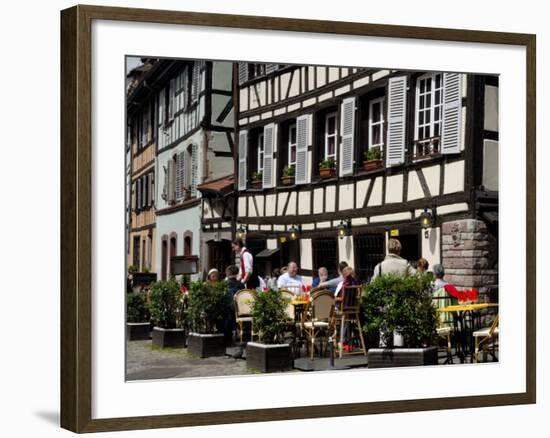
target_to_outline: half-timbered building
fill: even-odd
[[[204,245],[202,234],[202,210],[201,193],[198,189],[200,184],[233,174],[232,138],[234,125],[232,99],[232,63],[192,60],[161,60],[155,74],[151,77],[152,87],[156,90],[157,116],[154,122],[154,128],[158,139],[157,143],[155,173],[156,178],[155,195],[157,238],[156,245],[157,253],[156,268],[160,278],[165,279],[171,275],[171,261],[177,256],[193,257],[198,261],[197,278],[207,267],[208,253],[201,249]]]
[[[127,176],[129,176],[127,183],[128,239],[128,265],[141,272],[155,271],[156,255],[155,243],[156,237],[156,223],[154,207],[155,161],[157,135],[154,127],[156,119],[156,95],[149,85],[147,77],[157,68],[155,60],[143,59],[143,63],[130,71],[127,76],[128,81],[127,88]]]
[[[431,264],[444,263],[449,278],[461,287],[482,286],[487,290],[497,284],[498,178],[498,77],[450,72],[403,71],[361,68],[239,63],[238,107],[238,174],[237,227],[246,231],[247,245],[252,252],[268,254],[272,266],[280,266],[291,260],[297,261],[303,274],[311,279],[318,267],[325,266],[334,274],[339,259],[350,263],[364,281],[372,276],[374,266],[385,256],[387,238],[397,236],[402,244],[404,257],[414,262],[422,256]],[[257,269],[265,271],[260,262]]]

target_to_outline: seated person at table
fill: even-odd
[[[348,266],[343,268],[342,272],[343,278],[337,287],[335,292],[335,296],[339,296],[346,286],[351,286],[360,285],[361,283],[357,277],[352,267]]]
[[[421,257],[421,258],[418,259],[416,269],[418,274],[426,274],[430,271],[428,271],[429,267],[429,263],[426,259]]]
[[[318,286],[319,289],[327,289],[335,293],[336,289],[343,279],[343,269],[347,267],[349,267],[348,266],[347,262],[343,261],[341,261],[338,265],[338,272],[339,276],[329,280],[320,282]]]
[[[432,284],[433,292],[432,296],[434,305],[437,309],[443,308],[453,304],[453,298],[458,295],[457,289],[451,284],[444,280],[445,273],[444,268],[440,263],[433,266],[433,272],[435,279]],[[446,312],[440,315],[440,321],[445,325],[450,325],[452,322],[452,318],[450,313]]]
[[[277,285],[278,289],[287,289],[292,292],[297,294],[301,293],[304,283],[302,277],[298,273],[298,265],[294,262],[290,262],[287,267],[287,271],[279,277],[277,281]]]
[[[416,270],[410,265],[408,261],[400,256],[402,248],[401,244],[398,239],[390,238],[388,241],[388,253],[383,261],[377,264],[373,272],[372,280],[376,279],[378,276],[390,274],[405,276],[416,274]]]
[[[328,271],[326,267],[320,267],[318,270],[318,276],[313,279],[312,286],[314,288],[318,287],[320,283],[328,280]]]

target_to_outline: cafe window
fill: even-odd
[[[248,150],[247,165],[248,181],[252,181],[254,173],[259,172],[263,172],[264,150],[264,127],[258,127],[260,128],[250,129],[248,136]]]
[[[323,109],[314,114],[314,144],[313,159],[315,164],[313,167],[315,174],[318,174],[319,164],[322,160],[330,159],[337,161],[338,127],[338,115],[337,107],[331,105],[331,107]]]
[[[385,119],[386,106],[385,87],[380,87],[362,96],[359,100],[359,141],[357,147],[359,160],[357,160],[359,166],[364,159],[369,149],[376,147],[383,153],[386,140],[386,117]]]
[[[382,97],[380,98],[374,99],[369,102],[369,148],[378,147],[382,152],[384,143],[383,135],[384,123],[385,122],[384,117],[383,109],[384,103],[384,98]]]
[[[261,76],[264,76],[266,73],[266,64],[260,63],[248,63],[248,80]]]
[[[362,234],[354,236],[354,257],[356,273],[362,281],[369,282],[373,275],[375,266],[385,258],[385,251],[384,246],[385,242],[385,238],[384,234]]]
[[[289,126],[288,141],[288,166],[296,166],[296,145],[297,147],[296,138],[296,124],[294,123]]]
[[[315,273],[321,267],[326,267],[329,273],[329,277],[332,278],[337,276],[338,253],[337,237],[332,238],[318,238],[312,240],[313,258],[313,266]]]

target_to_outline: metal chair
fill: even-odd
[[[490,344],[491,350],[490,354],[492,355],[494,360],[496,360],[495,348],[498,337],[499,331],[499,315],[497,314],[490,327],[475,331],[473,335],[475,342],[474,358],[474,363],[478,363],[478,356],[481,349],[486,357],[487,352],[487,348]]]
[[[243,333],[244,325],[248,323],[250,324],[251,340],[254,338],[253,319],[251,315],[251,308],[256,296],[256,291],[251,289],[243,289],[234,294],[235,312],[235,319],[239,329],[240,338],[240,342],[243,343]]]
[[[325,290],[315,292],[312,296],[307,310],[302,316],[301,327],[307,338],[310,359],[313,359],[315,347],[315,342],[321,333],[324,333],[327,340],[332,336],[335,330],[334,317],[334,307],[335,301],[333,292]]]
[[[336,317],[340,332],[338,345],[339,357],[342,358],[344,354],[367,354],[364,338],[360,321],[360,313],[362,285],[351,285],[349,286],[344,286],[337,301],[337,308]],[[352,344],[353,339],[352,335],[355,328],[359,335],[360,348],[353,351],[348,351],[344,353],[344,334],[347,333],[349,340],[348,344]]]

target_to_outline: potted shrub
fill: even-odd
[[[363,329],[367,336],[371,336],[377,331],[380,335],[382,342],[387,348],[371,348],[368,352],[369,368],[427,365],[437,365],[437,318],[435,309],[432,303],[432,294],[429,276],[415,275],[405,277],[390,275],[384,275],[377,278],[365,287],[362,303],[365,323]],[[393,340],[402,339],[403,348],[396,348]]]
[[[150,338],[150,314],[148,306],[146,293],[142,292],[132,292],[127,294],[127,340],[131,341],[138,340],[146,340]]]
[[[178,283],[173,278],[167,281],[160,281],[152,284],[149,295],[149,306],[154,325],[152,333],[152,344],[161,348],[169,347],[174,348],[181,348],[185,346],[185,332],[183,326],[183,297]]]
[[[262,183],[263,183],[262,179],[263,177],[263,173],[261,172],[254,172],[252,175],[252,179],[251,184],[252,188],[262,188]]]
[[[210,283],[197,281],[191,283],[188,296],[188,306],[187,313],[190,330],[187,341],[188,345],[188,351],[202,358],[213,356],[220,356],[225,354],[225,348],[224,335],[221,329],[227,303],[226,295],[227,293],[227,286],[225,282]]]
[[[283,172],[282,181],[283,185],[293,185],[295,181],[295,167],[293,166],[286,166],[283,168]]]
[[[328,159],[322,160],[319,164],[319,173],[322,179],[323,178],[327,178],[335,176],[336,170],[336,164],[334,160],[335,159],[330,158]]]
[[[259,335],[259,342],[248,342],[246,348],[246,353],[247,367],[262,372],[270,372],[286,370],[293,368],[293,363],[290,344],[285,342],[284,336],[286,327],[288,327],[289,321],[288,317],[285,311],[287,304],[280,292],[270,289],[262,293],[258,293],[254,301],[251,314],[253,319],[254,329]]]
[[[363,167],[365,171],[370,171],[382,168],[383,164],[381,157],[381,150],[379,146],[376,146],[369,149],[368,151],[364,152],[364,156]]]

